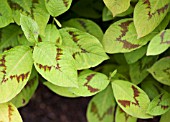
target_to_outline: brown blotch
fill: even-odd
[[[88,76],[87,75],[86,79],[88,82],[89,84],[89,82],[95,75],[96,74],[92,74]]]
[[[133,44],[127,41],[128,40],[123,40],[122,37],[124,37],[128,31],[128,26],[134,21],[131,20],[127,20],[129,21],[124,22],[119,25],[122,29],[121,32],[122,34],[117,38],[115,39],[118,41],[123,43],[123,48],[127,49],[131,49],[136,48],[140,46],[139,44]]]
[[[101,122],[103,120],[106,115],[112,115],[113,111],[113,107],[112,106],[107,109],[100,117],[100,115],[98,111],[98,109],[95,103],[93,102],[92,101],[91,108],[91,112],[95,114],[93,115],[97,115],[97,117]]]
[[[55,68],[60,71],[61,71],[61,67],[60,67],[59,63],[57,63]]]
[[[67,6],[68,8],[69,2],[68,0],[63,0],[63,2],[66,8]]]
[[[162,12],[163,13],[168,9],[169,5],[170,4],[167,4],[161,8],[158,9],[154,12],[152,14],[150,10],[149,10],[148,15],[148,19],[151,19],[153,15],[155,15],[157,12],[159,16]],[[144,0],[143,4],[147,4],[147,7],[145,8],[150,9],[151,9],[151,5],[149,0]]]
[[[138,89],[134,86],[132,84],[132,88],[134,92],[134,97],[133,97],[135,101],[136,102],[133,102],[131,103],[140,107],[139,102],[136,98],[137,97],[138,97],[140,93]]]
[[[164,110],[169,108],[169,106],[167,105],[161,105],[161,102],[164,94],[163,94],[159,97],[159,101],[157,105],[158,106],[160,106],[162,110],[163,108]]]
[[[61,55],[63,55],[62,50],[61,48],[57,48],[56,50],[57,52],[56,57],[56,61],[60,60],[61,59]]]
[[[76,37],[79,36],[72,31],[67,32],[72,36],[73,41],[77,43],[77,42],[80,40]]]
[[[159,16],[162,12],[163,13],[168,9],[169,5],[170,4],[167,4],[161,8],[157,10]]]
[[[38,36],[38,42],[42,42],[42,40],[40,36]]]
[[[11,113],[15,110],[13,110],[11,105],[8,105],[8,116],[9,122],[13,121],[12,120],[12,117],[13,113]]]
[[[95,75],[96,74],[92,74],[86,77],[87,82],[83,85],[86,86],[91,93],[93,93],[99,91],[99,89],[97,88],[93,88],[93,87],[89,85],[89,83],[91,80]]]
[[[11,75],[10,78],[12,81],[14,78],[17,79],[18,83],[21,81],[24,81],[25,78],[26,80],[30,72],[26,72],[28,73],[17,75]]]
[[[53,66],[49,66],[36,63],[36,64],[39,68],[44,70],[45,71],[50,71],[52,67]]]
[[[9,79],[5,77],[6,75],[6,68],[7,68],[5,63],[6,63],[5,57],[7,56],[5,55],[4,54],[0,60],[0,67],[4,67],[3,68],[1,72],[4,74],[1,82],[1,83],[5,82]]]
[[[164,36],[166,31],[163,31],[160,36],[161,40],[161,44],[170,44],[170,40],[169,40],[165,42],[164,41]]]
[[[169,108],[169,106],[167,105],[161,105],[161,108],[164,109],[164,110]]]
[[[118,100],[118,101],[121,105],[125,107],[130,106],[130,101],[126,100]]]

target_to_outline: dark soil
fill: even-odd
[[[19,110],[24,122],[87,122],[86,115],[86,111],[88,103],[89,102],[91,98],[68,98],[62,97],[56,94],[51,91],[46,87],[40,84],[35,94],[28,104],[24,107],[19,109]],[[156,117],[153,119],[145,120],[139,119],[138,122],[159,122],[160,117]]]
[[[90,99],[91,98],[67,98],[57,95],[44,86],[42,85],[40,85],[37,90],[35,94],[28,104],[28,105],[24,107],[19,109],[20,112],[24,122],[87,122],[86,117],[86,111],[88,103]]]

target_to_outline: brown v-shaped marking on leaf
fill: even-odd
[[[63,2],[66,8],[67,6],[68,8],[69,2],[68,0],[63,0]]]
[[[100,116],[98,109],[95,103],[93,101],[91,104],[91,112],[95,115],[97,115],[97,119],[98,117],[99,121],[102,121],[106,115],[112,115],[113,113],[113,107],[112,106],[110,107]]]
[[[148,15],[148,19],[151,19],[153,15],[155,15],[157,12],[159,16],[160,14],[166,12],[164,11],[168,10],[169,4],[167,4],[160,8],[155,11],[156,12],[151,13],[151,4],[149,0],[143,0],[143,4],[146,4],[148,6],[145,8],[149,9]]]
[[[163,31],[160,36],[161,38],[161,44],[170,44],[170,40],[167,40],[165,43],[164,40],[164,36],[166,32],[167,31]]]
[[[128,26],[134,21],[131,20],[127,20],[129,21],[124,22],[119,25],[122,29],[121,31],[121,35],[117,38],[115,39],[118,41],[122,43],[123,43],[123,48],[127,49],[131,49],[136,48],[140,46],[139,44],[131,44],[133,43],[126,41],[128,40],[125,40],[121,39],[125,36],[128,31]]]
[[[18,83],[21,81],[23,81],[28,78],[28,76],[30,72],[28,72],[24,74],[25,73],[23,73],[19,75],[15,74],[17,75],[11,75],[10,78],[11,80],[15,79],[19,82]]]
[[[9,103],[8,108],[8,116],[9,122],[13,121],[12,120],[13,111],[14,111],[11,105]]]
[[[95,88],[93,88],[93,87],[89,85],[89,83],[91,80],[95,75],[96,74],[90,74],[90,75],[86,77],[87,82],[83,85],[86,86],[91,93],[93,93],[99,91],[99,89]]]
[[[63,55],[63,50],[61,48],[57,48],[56,50],[57,52],[56,57],[56,61],[60,60],[61,59],[61,55]]]
[[[2,79],[1,83],[5,82],[9,79],[5,77],[6,75],[6,68],[7,68],[5,63],[6,63],[5,57],[7,56],[5,55],[4,54],[0,60],[0,67],[2,67],[3,68],[1,72],[4,74]]]
[[[77,37],[79,35],[75,34],[76,33],[72,31],[68,31],[69,35],[71,35],[73,40],[73,41],[77,43],[79,40]]]
[[[128,100],[118,100],[118,101],[121,105],[125,107],[130,106],[130,101]]]
[[[169,108],[169,105],[163,105],[161,104],[162,98],[164,94],[163,94],[159,97],[159,101],[157,105],[158,106],[160,106],[162,110],[163,108],[164,110]]]
[[[50,71],[52,67],[53,66],[44,65],[36,63],[36,64],[39,68],[44,70],[45,71]]]
[[[133,97],[135,101],[136,102],[133,102],[131,103],[140,107],[139,102],[136,98],[139,97],[140,92],[139,91],[136,87],[132,85],[132,88],[134,93],[134,97]]]
[[[134,102],[127,100],[118,100],[118,101],[121,105],[125,107],[129,106],[130,108],[130,103],[131,103],[136,106],[140,107],[139,102],[136,98],[138,97],[140,93],[136,87],[132,85],[132,89],[134,93],[133,99],[134,97],[135,102]]]

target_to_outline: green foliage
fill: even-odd
[[[169,121],[170,108],[170,48],[170,0],[77,0],[0,0],[0,94],[0,122],[23,122],[16,108],[25,106],[29,101],[36,91],[39,83],[43,84],[56,94],[66,97],[74,98],[94,96],[89,103],[87,110],[87,118],[89,122],[137,122],[139,118],[146,119],[161,115],[160,122],[165,122]]]

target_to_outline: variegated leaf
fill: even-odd
[[[154,98],[149,105],[147,111],[147,113],[154,116],[161,115],[168,111],[169,109],[170,111],[170,94],[166,92],[163,93]]]
[[[60,30],[60,32],[62,39],[62,45],[67,46],[69,50],[72,54],[72,55],[76,62],[76,65],[77,69],[81,70],[82,69],[86,69],[92,67],[94,67],[98,65],[105,60],[109,59],[105,52],[101,44],[98,39],[91,35],[87,33],[74,28],[64,28]]]
[[[85,70],[81,72],[78,78],[78,88],[72,88],[71,91],[78,96],[91,96],[103,90],[108,86],[109,82],[109,80],[107,76],[101,73],[96,72],[89,70]]]
[[[130,52],[138,48],[139,48],[147,43],[152,38],[153,34],[147,36],[139,39],[137,39],[137,34],[134,25],[133,20],[131,18],[127,18],[118,21],[112,24],[106,31],[103,38],[102,43],[106,52],[109,53],[121,53]]]
[[[115,97],[116,101],[122,110],[123,110],[128,114],[134,117],[141,118],[152,118],[152,116],[148,114],[146,114],[146,111],[150,102],[149,98],[145,92],[137,86],[136,85],[131,83],[127,81],[121,80],[114,80],[112,83],[113,92]]]
[[[27,83],[19,94],[16,94],[18,95],[14,97],[10,102],[14,104],[17,108],[25,106],[29,101],[33,95],[38,85],[38,75],[35,69],[33,69],[30,77]]]
[[[170,47],[170,29],[166,29],[168,30],[164,30],[155,36],[150,42],[148,46],[147,53],[147,55],[157,55],[162,53]]]
[[[32,55],[32,51],[29,47],[25,46],[17,46],[7,51],[0,55],[0,94],[1,92],[0,99],[0,103],[3,103],[8,101],[15,97],[23,88],[26,84],[28,80],[31,73],[32,66],[33,64]]]
[[[1,108],[0,115],[0,122],[23,122],[21,117],[16,107],[11,103],[4,103],[0,104],[0,110]]]
[[[166,15],[169,9],[169,0],[139,0],[139,1],[135,7],[134,14],[134,23],[138,36],[138,38],[144,37],[145,36],[152,32],[155,28],[159,25]]]
[[[77,87],[77,72],[76,68],[75,63],[71,54],[67,49],[67,47],[61,47],[57,46],[53,43],[49,42],[40,42],[42,43],[38,43],[37,46],[35,46],[33,53],[34,64],[36,69],[45,79],[54,84],[59,86],[68,87]]]
[[[170,86],[170,57],[165,57],[159,60],[160,61],[155,62],[153,66],[149,69],[148,70],[156,80],[163,84],[168,85]]]
[[[54,17],[58,16],[63,13],[67,11],[70,7],[72,2],[72,0],[45,0],[45,5],[47,9],[51,16],[52,15]]]

